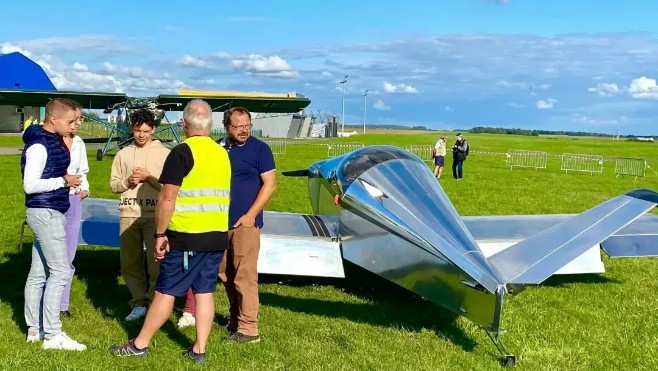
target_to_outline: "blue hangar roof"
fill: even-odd
[[[55,87],[43,69],[36,63],[19,52],[14,52],[0,56],[0,89],[14,89],[27,90],[56,91]]]

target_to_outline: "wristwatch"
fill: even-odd
[[[155,238],[166,237],[166,233],[154,233],[153,237]]]

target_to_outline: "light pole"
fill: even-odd
[[[367,97],[369,89],[366,89],[364,93],[363,92],[364,102],[364,110],[363,129],[363,134],[365,134],[366,130],[367,109]]]
[[[341,131],[343,135],[344,133],[345,113],[345,105],[344,101],[345,89],[345,84],[347,81],[347,79],[348,75],[345,75],[343,80],[340,82],[342,85],[342,114]]]

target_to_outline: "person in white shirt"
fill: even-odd
[[[65,227],[66,219],[64,214],[69,210],[69,190],[81,185],[81,176],[66,173],[72,159],[62,137],[69,136],[76,122],[79,105],[69,99],[54,98],[46,106],[46,114],[44,126],[32,125],[23,133],[24,148],[20,163],[25,195],[26,220],[34,235],[31,265],[24,288],[24,315],[27,327],[26,342],[38,342],[43,340],[42,348],[82,351],[86,346],[74,340],[62,331],[59,308],[63,291],[72,274],[67,253]]]
[[[71,318],[72,314],[69,309],[69,302],[71,283],[75,269],[73,262],[77,249],[79,234],[81,223],[81,201],[89,196],[89,183],[87,179],[87,174],[89,170],[86,147],[84,141],[76,134],[80,126],[81,114],[81,110],[77,109],[76,113],[77,117],[76,123],[70,135],[64,137],[64,141],[70,152],[71,161],[66,174],[77,175],[81,175],[81,182],[80,186],[71,188],[69,192],[69,200],[70,206],[68,210],[65,214],[66,220],[66,240],[68,257],[71,269],[71,277],[64,289],[60,306],[60,314],[65,316]]]
[[[433,149],[433,156],[435,168],[434,171],[434,175],[438,178],[442,177],[441,176],[445,161],[446,151],[446,145],[447,137],[446,135],[442,135],[435,145]]]

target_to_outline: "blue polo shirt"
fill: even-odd
[[[232,229],[237,220],[247,212],[254,202],[263,183],[261,177],[261,175],[275,170],[275,164],[272,152],[268,145],[262,141],[254,137],[250,136],[244,144],[236,145],[230,145],[225,138],[221,138],[219,142],[228,152],[232,171],[229,213],[229,228]],[[262,210],[257,216],[255,220],[255,226],[259,228],[263,228],[263,214]]]

